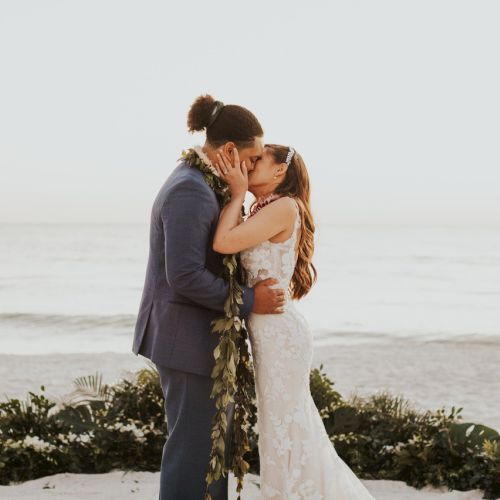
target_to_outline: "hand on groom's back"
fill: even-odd
[[[258,282],[254,286],[254,300],[252,312],[259,314],[278,314],[283,313],[283,307],[285,303],[285,294],[283,289],[270,288],[278,283],[276,279],[269,278]]]

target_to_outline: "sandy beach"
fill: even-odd
[[[159,474],[148,472],[131,472],[113,471],[105,474],[59,474],[26,482],[20,485],[10,486],[0,486],[0,498],[10,499],[37,499],[70,498],[74,500],[93,500],[158,499]],[[378,481],[368,480],[363,482],[372,495],[378,500],[477,500],[482,498],[481,492],[477,490],[465,492],[454,491],[450,492],[445,488],[439,489],[425,487],[419,491],[401,482],[384,480]],[[244,488],[241,496],[242,500],[257,500],[259,491],[258,487],[259,481],[258,476],[247,475]],[[229,481],[229,499],[233,500],[237,498],[234,479],[230,474]]]

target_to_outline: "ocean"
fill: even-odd
[[[414,340],[500,344],[500,226],[484,225],[339,225],[323,224],[318,227],[314,262],[318,271],[318,282],[298,306],[312,327],[316,345]],[[144,225],[56,225],[2,224],[0,228],[0,354],[29,354],[110,352],[126,353],[131,351],[134,325],[142,291],[148,252],[148,227]]]

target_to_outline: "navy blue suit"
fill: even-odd
[[[162,186],[153,204],[150,225],[150,248],[144,288],[137,320],[132,351],[153,361],[158,368],[165,400],[168,435],[163,452],[160,483],[160,500],[202,500],[205,489],[205,476],[211,444],[210,434],[212,418],[215,411],[215,402],[210,396],[212,385],[211,373],[214,365],[213,351],[218,342],[218,335],[211,332],[210,321],[224,313],[224,304],[229,292],[228,283],[218,275],[222,269],[222,255],[213,251],[212,243],[220,212],[216,196],[206,183],[200,171],[181,161]],[[243,285],[243,305],[239,307],[242,317],[247,318],[253,306],[254,291]],[[215,500],[227,500],[227,477],[212,484],[210,491]],[[233,406],[228,414],[228,437],[231,431]]]

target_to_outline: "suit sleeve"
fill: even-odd
[[[183,182],[173,188],[161,210],[161,216],[165,237],[165,254],[166,278],[173,290],[204,307],[223,313],[224,309],[224,303],[229,293],[229,285],[224,279],[215,275],[205,267],[207,246],[212,244],[211,237],[211,229],[213,221],[213,213],[210,207],[213,201],[206,189],[196,183],[190,182]],[[254,290],[243,285],[243,303],[240,307],[240,313],[243,318],[247,318],[252,309],[254,300]]]

